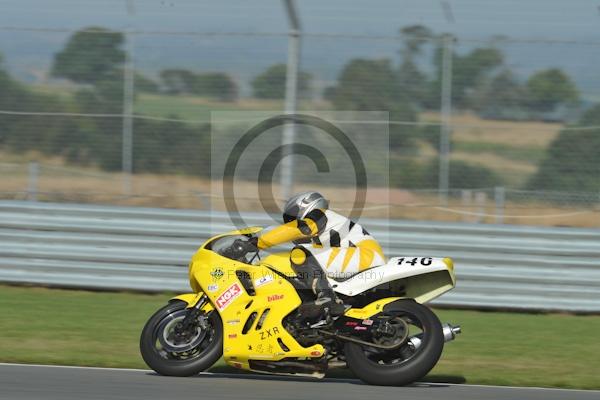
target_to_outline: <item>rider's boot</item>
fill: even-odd
[[[344,303],[338,298],[330,284],[322,268],[308,250],[300,246],[292,249],[291,258],[291,264],[298,276],[307,286],[311,288],[316,297],[314,301],[304,303],[300,306],[299,311],[303,318],[314,320],[316,319],[325,320],[343,315],[345,311]]]

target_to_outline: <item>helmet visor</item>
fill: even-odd
[[[285,210],[283,214],[283,219],[285,223],[291,222],[292,221],[298,218],[298,215],[300,210],[298,206],[296,205],[295,205]]]

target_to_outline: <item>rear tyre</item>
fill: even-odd
[[[436,315],[428,308],[412,300],[399,300],[387,305],[381,314],[390,315],[403,319],[409,326],[413,326],[420,331],[416,337],[421,340],[419,346],[414,346],[415,340],[409,340],[410,336],[398,349],[381,351],[374,348],[349,342],[345,344],[345,353],[348,366],[357,377],[369,384],[388,386],[394,385],[398,386],[410,384],[424,377],[437,363],[442,353],[444,342],[443,330],[440,322]]]
[[[148,366],[161,375],[178,376],[188,376],[195,375],[209,368],[222,356],[223,346],[223,329],[220,316],[214,310],[208,314],[202,314],[187,331],[182,331],[178,326],[183,320],[189,311],[186,307],[187,303],[178,300],[170,303],[159,310],[147,321],[140,338],[140,349],[142,357]]]

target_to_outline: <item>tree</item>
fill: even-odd
[[[122,121],[118,118],[75,118],[55,116],[50,118],[44,115],[8,115],[0,119],[0,146],[16,153],[33,150],[49,155],[62,157],[69,163],[79,165],[94,165],[106,170],[118,171],[122,168],[121,151],[121,133]],[[210,153],[198,155],[198,149],[209,149],[210,127],[207,123],[197,126],[171,121],[150,121],[141,119],[135,122],[134,158],[134,170],[138,172],[149,171],[161,173],[185,173],[204,176],[210,175]],[[74,95],[74,101],[64,102],[54,95],[36,93],[13,79],[2,67],[0,55],[0,109],[24,111],[108,114],[122,113],[123,86],[121,81],[115,80],[98,81],[92,86],[81,87]]]
[[[168,69],[161,71],[160,75],[165,92],[171,94],[195,94],[195,95],[215,98],[222,101],[232,101],[236,99],[238,95],[238,89],[236,83],[232,80],[230,76],[224,73],[195,73],[191,71],[183,69]]]
[[[411,100],[412,103],[419,106],[425,106],[427,97],[428,79],[426,75],[422,72],[412,60],[408,59],[403,61],[396,74],[396,78],[398,90],[402,92],[404,97]]]
[[[389,60],[352,59],[344,67],[338,78],[337,85],[327,90],[327,96],[337,110],[380,111],[389,111],[389,117],[391,121],[414,122],[418,119],[416,113],[404,92],[398,90],[396,76]],[[390,139],[390,148],[396,152],[407,151],[414,148],[414,139],[418,131],[413,125],[392,124],[389,131]]]
[[[123,34],[98,27],[90,27],[79,31],[70,37],[65,48],[55,56],[51,72],[52,76],[66,78],[78,83],[96,84],[98,82],[114,79],[122,68],[125,58],[125,53],[121,50],[124,40]]]
[[[271,66],[264,72],[253,79],[251,83],[253,90],[253,96],[257,98],[270,99],[283,99],[285,95],[285,91],[287,68],[285,64],[276,64]],[[310,84],[312,77],[309,73],[300,71],[298,74],[298,92],[300,97],[303,97],[307,95],[310,89]]]
[[[504,69],[492,78],[484,81],[477,87],[472,97],[472,108],[485,118],[518,120],[527,119],[529,116],[524,108],[526,96],[526,88],[518,82],[513,73],[509,69]]]
[[[550,145],[546,157],[540,164],[537,172],[529,182],[527,186],[532,190],[572,191],[583,192],[600,192],[600,129],[585,129],[583,130],[563,130]],[[583,127],[600,125],[600,105],[596,105],[585,113],[578,122],[576,126]]]
[[[404,96],[412,102],[420,106],[424,105],[427,94],[427,77],[418,67],[416,61],[422,50],[422,46],[432,39],[434,36],[431,30],[421,25],[413,25],[405,27],[400,30],[402,37],[403,45],[400,51],[402,58],[402,62],[397,72],[397,83],[399,90],[403,92]]]
[[[160,76],[165,92],[169,94],[176,94],[191,93],[193,87],[195,83],[195,74],[189,70],[181,69],[167,69],[160,72]]]
[[[495,187],[502,183],[500,177],[492,170],[482,165],[476,164],[471,164],[461,160],[451,160],[449,164],[449,188],[471,189]],[[433,188],[438,187],[440,167],[438,158],[428,164],[423,171],[423,183],[425,188]]]
[[[479,81],[487,76],[492,71],[503,63],[503,54],[496,48],[491,47],[487,48],[477,48],[473,50],[465,56],[457,58],[458,64],[453,72],[453,80],[460,94],[464,96],[466,90],[474,88]]]
[[[28,97],[28,93],[24,86],[13,79],[3,67],[3,58],[1,53],[0,55],[0,109],[19,110],[27,103],[26,98]],[[0,124],[4,119],[5,118],[0,118]]]
[[[553,68],[540,71],[531,76],[527,81],[528,98],[530,106],[535,110],[540,111],[552,111],[559,105],[577,101],[579,97],[578,91],[575,85],[567,75],[559,69]]]
[[[210,151],[205,150],[210,148],[210,128],[208,124],[194,126],[180,122],[170,121],[155,121],[139,120],[136,124],[136,131],[140,133],[134,143],[134,152],[136,156],[134,160],[134,171],[139,172],[168,173],[184,173],[205,176],[210,176]]]
[[[453,53],[452,56],[452,96],[453,104],[458,107],[465,108],[470,106],[470,96],[475,88],[485,79],[489,79],[491,73],[503,64],[503,55],[501,51],[493,47],[486,47],[484,48],[477,48],[463,56]],[[431,108],[439,109],[439,103],[442,84],[441,80],[443,71],[443,45],[439,44],[434,53],[434,65],[436,69],[436,77],[431,84],[430,91],[430,96],[427,105]]]
[[[421,25],[412,25],[400,29],[403,39],[403,47],[401,51],[403,58],[412,58],[420,53],[423,45],[435,37],[430,29]]]
[[[400,187],[406,189],[428,189],[437,188],[439,184],[439,160],[436,159],[425,163],[418,162],[413,159],[402,158],[398,160],[393,160],[394,164],[394,168],[390,171],[390,184],[394,187]],[[497,186],[502,184],[501,178],[493,171],[479,164],[472,164],[459,160],[451,160],[449,168],[449,187],[455,189],[476,189],[487,188]]]
[[[158,93],[159,89],[159,85],[153,80],[149,78],[145,75],[139,72],[135,72],[135,89],[137,92],[154,93]]]
[[[38,150],[42,152],[52,154],[53,151],[59,151],[68,146],[63,143],[59,144],[61,148],[57,150],[58,146],[57,139],[70,123],[64,118],[48,118],[42,115],[3,115],[0,119],[0,145],[16,152],[31,150]],[[49,94],[40,94],[29,90],[27,86],[13,79],[3,67],[1,54],[0,56],[0,109],[5,110],[47,112],[62,112],[66,111],[63,103],[57,96]]]
[[[337,85],[334,90],[330,90],[329,96],[336,109],[341,110],[389,110],[389,106],[398,98],[398,93],[396,89],[396,83],[395,74],[388,59],[375,60],[365,59],[353,59],[348,62],[342,70],[338,78]]]
[[[409,125],[417,121],[417,114],[410,103],[406,101],[398,101],[393,103],[389,108],[389,119],[393,122],[402,122],[408,124],[396,124],[392,123],[389,127],[389,140],[390,150],[398,154],[407,154],[415,151],[415,139],[420,135],[421,129],[415,125]]]
[[[236,84],[228,74],[215,72],[211,73],[196,74],[192,89],[194,94],[215,98],[222,101],[233,101],[237,99],[238,93],[238,89]]]

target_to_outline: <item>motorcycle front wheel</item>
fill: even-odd
[[[207,369],[220,359],[223,349],[223,329],[220,316],[214,311],[207,314],[200,314],[187,329],[182,330],[182,322],[189,311],[185,302],[176,300],[159,309],[147,322],[143,329],[140,339],[140,349],[142,357],[148,366],[161,375],[178,376],[188,376],[195,375]]]
[[[349,342],[345,344],[344,350],[348,367],[359,378],[369,384],[388,386],[400,386],[409,384],[423,378],[437,363],[441,355],[444,344],[444,338],[441,323],[437,317],[429,308],[418,303],[413,300],[400,300],[389,304],[384,309],[383,314],[391,317],[390,321],[396,324],[402,332],[398,334],[404,343],[393,350],[380,350],[376,348]]]

